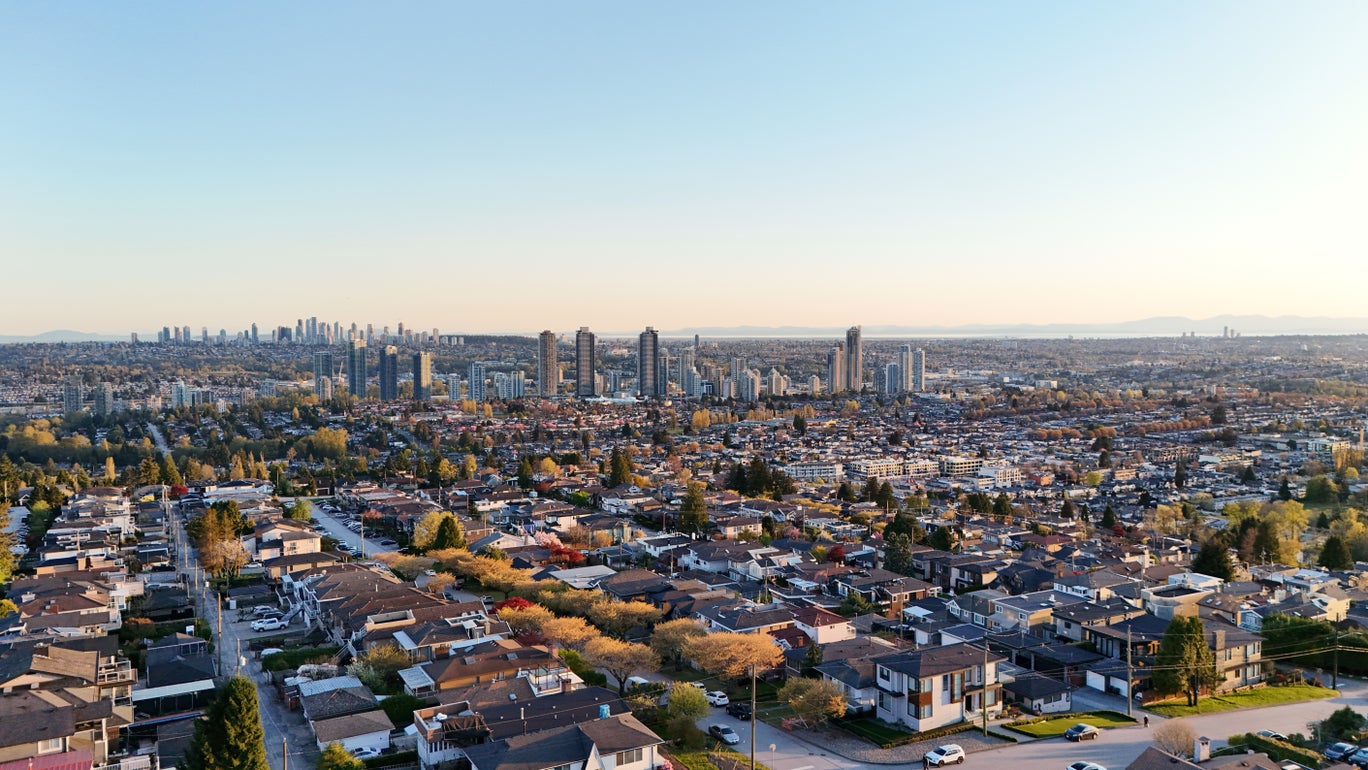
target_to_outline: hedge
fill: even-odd
[[[1287,742],[1265,738],[1253,733],[1231,735],[1227,742],[1232,746],[1243,745],[1265,753],[1275,761],[1292,760],[1309,767],[1318,767],[1323,760],[1322,756],[1317,752],[1295,746]]]

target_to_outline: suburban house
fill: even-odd
[[[900,724],[915,732],[930,730],[982,716],[985,709],[990,716],[1001,711],[1001,684],[998,679],[997,666],[1005,657],[965,643],[892,654],[875,659],[878,696],[876,711],[878,718],[891,723]]]

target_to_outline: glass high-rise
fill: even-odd
[[[367,397],[367,384],[368,378],[366,356],[366,342],[362,340],[351,340],[348,347],[347,372],[348,388],[357,399],[363,399]]]
[[[660,362],[658,333],[651,327],[647,327],[639,336],[637,376],[637,393],[639,397],[655,397],[663,394]]]
[[[415,401],[423,402],[430,401],[432,396],[431,354],[426,352],[413,353],[412,359],[413,371],[413,397]]]
[[[396,346],[388,345],[383,348],[379,358],[379,368],[378,372],[380,399],[386,401],[398,400],[398,350]]]

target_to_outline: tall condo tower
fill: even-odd
[[[558,394],[560,382],[560,371],[559,367],[556,335],[551,330],[545,330],[539,335],[538,380],[538,394],[543,397],[551,397]]]
[[[658,334],[653,328],[648,326],[639,336],[637,378],[637,393],[639,397],[655,397],[662,393]]]
[[[592,397],[597,395],[595,364],[596,350],[595,335],[586,327],[580,327],[576,335],[576,395],[580,397]]]

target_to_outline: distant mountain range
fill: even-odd
[[[863,332],[866,337],[1028,337],[1032,338],[1177,336],[1191,331],[1200,336],[1220,336],[1226,328],[1245,336],[1368,334],[1368,318],[1348,318],[1250,315],[1222,315],[1203,319],[1165,316],[1113,323],[1000,324],[932,325],[864,325]],[[706,337],[758,338],[774,337],[791,338],[841,337],[846,328],[806,326],[713,326],[660,331],[662,337],[684,337],[696,334]],[[33,335],[0,335],[0,343],[122,342],[129,340],[128,334],[116,335],[68,330],[55,330]],[[601,336],[634,336],[636,331],[614,333],[605,331]],[[142,335],[143,340],[155,340],[155,332]]]

